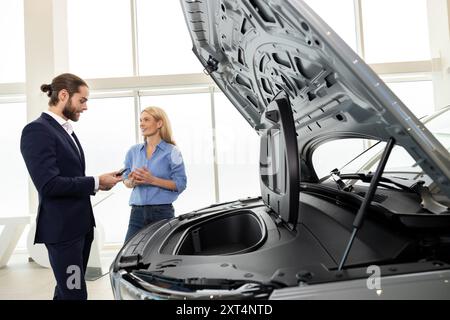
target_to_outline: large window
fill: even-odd
[[[135,126],[133,98],[109,98],[107,99],[91,99],[88,103],[88,109],[74,125],[74,129],[83,147],[87,165],[86,174],[90,176],[97,175],[122,169],[125,155],[129,148],[135,144]],[[95,219],[103,225],[105,234],[105,242],[115,243],[123,242],[128,224],[130,210],[128,204],[130,191],[120,183],[109,192],[100,191],[92,199]]]
[[[1,45],[0,56],[0,83],[4,83],[25,82],[25,58],[24,35],[24,14],[23,1],[13,0],[0,0],[0,41]]]
[[[365,58],[368,63],[374,63],[429,60],[430,58],[429,35],[427,17],[427,0],[362,0],[362,9],[365,46]]]
[[[95,78],[129,76],[133,75],[133,65],[131,15],[130,0],[68,0],[68,25],[69,65],[72,72],[84,78]]]
[[[184,94],[180,95],[146,96],[141,97],[142,110],[149,106],[157,106],[163,108],[167,113],[172,125],[174,139],[182,154],[186,168],[187,180],[187,188],[174,203],[175,210],[177,215],[215,203],[215,191],[213,157],[213,144],[211,119],[210,94]]]
[[[229,101],[224,94],[220,93],[215,95],[215,112],[216,126],[215,135],[217,143],[217,148],[219,192],[221,202],[235,200],[246,197],[260,195],[259,172],[259,151],[260,141],[259,137],[255,131],[239,112]]]
[[[192,44],[179,1],[172,0],[168,1],[159,1],[156,6],[154,1],[142,0],[137,0],[138,43],[139,55],[139,71],[140,75],[154,75],[171,74],[194,73],[202,72],[203,68],[201,64],[192,51]]]
[[[434,111],[434,105],[433,86],[432,81],[416,81],[412,82],[392,82],[387,84],[393,91],[412,112],[419,118],[428,115],[432,114]]]
[[[306,3],[330,26],[355,52],[357,47],[356,42],[356,33],[354,4],[353,0],[341,0],[337,1],[323,0],[306,0]]]
[[[1,151],[0,164],[3,169],[2,176],[2,183],[0,183],[0,192],[1,196],[0,207],[0,216],[21,216],[29,214],[28,196],[28,176],[25,164],[20,152],[20,138],[22,130],[26,123],[26,107],[25,103],[0,103],[0,109],[2,116],[0,119],[0,141]]]

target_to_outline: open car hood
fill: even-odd
[[[273,103],[275,97],[281,93],[285,95],[287,103],[278,103],[278,107],[288,108],[293,120],[297,141],[297,161],[301,169],[311,167],[311,154],[318,145],[326,140],[350,137],[361,137],[386,141],[391,138],[406,149],[422,168],[439,186],[444,194],[450,197],[450,165],[449,154],[440,143],[358,55],[316,14],[302,0],[225,0],[209,1],[181,0],[187,25],[191,35],[194,52],[218,86],[249,123],[260,135],[267,130],[268,109]],[[298,175],[298,169],[287,168],[284,172],[292,171]],[[292,152],[293,144],[284,147]],[[318,178],[312,173],[313,180]],[[302,172],[302,181],[306,177]],[[292,133],[286,132],[288,138]],[[293,175],[290,180],[298,178]]]

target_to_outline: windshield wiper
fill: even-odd
[[[380,181],[379,186],[381,186],[392,189],[391,186],[384,184],[388,183],[393,185],[403,190],[412,192],[411,187],[418,182],[412,180],[410,184],[408,184],[406,179],[404,182],[403,178],[400,182],[400,179],[384,177],[382,176],[379,181]],[[343,180],[359,180],[363,182],[370,183],[374,177],[374,173],[353,173],[351,174],[341,174],[339,177]],[[346,188],[342,189],[347,192],[351,185],[346,185]]]
[[[448,213],[450,209],[448,206],[442,204],[435,199],[434,198],[429,188],[425,186],[425,182],[421,180],[418,181],[406,179],[381,177],[379,179],[378,185],[386,188],[393,189],[392,187],[386,184],[387,183],[394,185],[402,190],[415,193],[421,197],[421,207],[429,211],[434,214],[439,214]],[[374,176],[372,173],[365,174],[365,173],[341,174],[336,169],[332,171],[332,176],[337,185],[339,190],[349,192],[353,190],[353,186],[351,184],[347,184],[342,180],[359,180],[367,183],[371,183]]]
[[[366,183],[370,183],[374,175],[373,173],[359,173],[341,174],[338,169],[334,169],[330,175],[334,182],[336,183],[338,190],[343,191],[350,192],[354,189],[352,183],[345,183],[344,180],[358,180]],[[409,184],[404,182],[403,179],[390,178],[384,177],[380,177],[378,185],[389,189],[393,189],[398,190],[398,188],[405,191],[416,192],[410,188],[418,182],[414,181]],[[387,184],[391,184],[397,187],[396,189],[391,186]]]
[[[332,170],[330,174],[331,177],[335,182],[339,190],[344,191],[351,191],[353,190],[353,186],[347,186],[347,185],[343,180],[339,170],[337,168],[333,170]]]

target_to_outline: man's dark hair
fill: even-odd
[[[84,86],[89,87],[84,80],[75,75],[69,73],[65,73],[58,76],[53,79],[51,84],[45,84],[41,85],[41,91],[48,94],[46,95],[50,98],[49,105],[54,107],[59,101],[58,95],[61,90],[65,89],[69,94],[70,99],[74,94],[79,92],[79,87]]]

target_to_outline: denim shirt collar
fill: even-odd
[[[165,151],[167,147],[167,142],[165,142],[162,138],[161,140],[156,146],[156,148],[158,148],[162,150],[163,151]],[[140,150],[146,149],[147,145],[147,141],[145,141],[145,142],[141,144]]]

